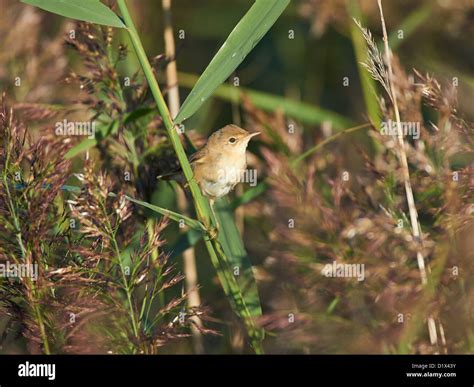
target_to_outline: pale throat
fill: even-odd
[[[218,180],[224,183],[234,183],[238,182],[241,174],[245,171],[246,165],[246,147],[239,147],[231,151],[233,152],[228,152],[220,154],[216,161],[216,165],[218,173]]]

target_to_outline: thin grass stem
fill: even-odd
[[[425,286],[428,284],[428,276],[424,258],[421,251],[422,245],[422,236],[418,220],[418,215],[416,207],[412,188],[410,180],[410,175],[406,153],[405,146],[401,124],[401,119],[397,101],[393,79],[393,71],[391,63],[391,53],[388,42],[388,38],[381,0],[377,0],[381,19],[386,58],[388,70],[388,79],[391,97],[394,109],[397,126],[399,151],[399,157],[401,164],[405,189],[411,224],[412,232],[418,247],[417,256],[417,261],[422,285]],[[430,314],[428,317],[428,327],[431,345],[437,345],[437,340],[436,323]]]

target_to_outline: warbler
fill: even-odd
[[[195,180],[200,188],[203,195],[209,198],[212,204],[217,199],[228,194],[243,178],[247,165],[246,158],[246,150],[250,139],[261,133],[259,132],[251,133],[235,125],[230,124],[218,130],[211,135],[204,146],[190,157],[190,161],[193,171]]]
[[[198,185],[203,195],[209,198],[211,204],[211,208],[215,200],[226,195],[241,181],[244,176],[246,167],[246,149],[251,138],[261,133],[260,132],[250,133],[240,127],[230,124],[218,130],[211,135],[204,146],[192,155],[189,160],[193,171],[193,178]],[[182,171],[178,170],[170,173],[158,176],[158,179],[174,179],[181,183],[185,183]]]

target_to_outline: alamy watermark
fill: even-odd
[[[321,271],[322,275],[327,277],[344,278],[357,278],[358,281],[364,281],[365,277],[365,264],[348,264],[338,263],[334,260],[332,264],[326,264]]]
[[[27,361],[18,365],[18,377],[41,377],[46,378],[51,381],[55,379],[55,364],[48,363],[44,364],[31,363]]]
[[[246,183],[253,187],[257,185],[257,169],[248,169],[242,170],[235,168],[223,168],[218,170],[218,181],[228,181],[238,183]]]
[[[36,281],[38,277],[38,264],[22,264],[12,263],[8,261],[5,263],[0,264],[0,277],[9,278],[30,278],[34,281]]]
[[[410,136],[417,141],[420,137],[420,129],[421,127],[420,122],[400,122],[400,130],[396,121],[389,120],[387,121],[383,121],[381,124],[381,128],[380,133],[387,136],[389,135],[394,136],[398,136],[400,131],[403,136]]]
[[[56,122],[55,127],[55,134],[59,136],[86,136],[90,139],[95,138],[95,121],[69,121],[65,119],[61,121]]]

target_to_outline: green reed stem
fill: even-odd
[[[299,163],[325,145],[333,141],[339,137],[343,135],[351,133],[371,126],[371,123],[365,123],[351,128],[345,129],[325,139],[313,147],[309,149],[299,156],[292,161],[292,166],[296,167]]]
[[[169,136],[170,140],[175,151],[184,174],[192,194],[198,216],[206,226],[210,225],[210,217],[207,204],[193,178],[192,170],[186,154],[182,145],[169,111],[158,84],[149,61],[146,54],[131,17],[127,8],[125,0],[118,0],[118,5],[128,30],[131,41],[143,70],[146,79],[156,103],[159,112]]]
[[[124,0],[118,0],[117,2],[132,43],[157,106],[159,112],[186,179],[188,185],[191,191],[198,219],[202,222],[208,231],[209,238],[206,238],[205,244],[213,264],[217,270],[226,294],[233,299],[237,310],[239,314],[244,320],[252,345],[256,353],[263,353],[261,338],[258,334],[258,330],[248,311],[239,286],[234,278],[222,263],[228,262],[228,258],[222,253],[222,249],[218,249],[216,238],[213,234],[213,225],[217,224],[210,210],[209,202],[203,197],[199,188],[193,177],[193,173],[186,154],[183,147],[166,103],[164,99],[157,81],[155,77],[151,66]]]

